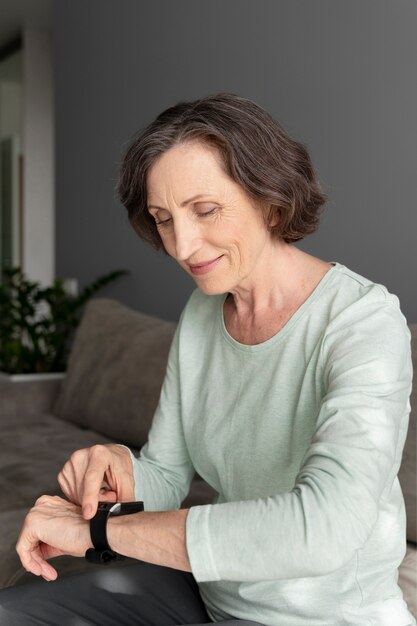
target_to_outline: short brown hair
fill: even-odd
[[[154,220],[147,210],[147,171],[160,156],[174,146],[196,140],[215,148],[219,151],[224,171],[255,200],[265,202],[270,209],[265,221],[269,224],[277,221],[273,219],[278,211],[280,217],[276,226],[269,226],[272,235],[289,243],[295,242],[314,232],[318,228],[320,210],[326,199],[315,174],[309,154],[304,145],[290,137],[268,112],[250,100],[231,93],[219,93],[189,102],[181,102],[161,112],[154,121],[133,138],[121,165],[117,190],[122,204],[127,208],[129,220],[138,235],[157,249],[164,248]]]

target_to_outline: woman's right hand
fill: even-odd
[[[66,463],[58,476],[58,482],[65,496],[72,502],[82,507],[82,511],[84,519],[90,519],[95,515],[99,501],[115,502],[120,501],[134,501],[134,481],[132,461],[129,452],[125,447],[115,444],[107,444],[105,445],[97,445],[75,451]]]

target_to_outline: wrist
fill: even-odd
[[[89,520],[88,522],[82,517],[82,523],[81,544],[82,546],[80,556],[84,556],[88,549],[94,548],[91,537]]]
[[[136,553],[135,546],[140,539],[141,527],[141,522],[143,522],[143,513],[135,513],[128,516],[113,516],[108,519],[107,524],[107,540],[110,548],[115,552],[126,557],[140,558]]]
[[[110,528],[110,521],[114,516],[118,518],[128,516],[143,511],[143,501],[136,502],[99,502],[96,515],[90,521],[90,534],[93,548],[86,551],[85,556],[88,561],[94,563],[106,564],[116,560],[126,558],[122,551],[116,551],[110,542],[109,532]]]

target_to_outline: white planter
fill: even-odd
[[[28,382],[48,380],[59,380],[64,379],[66,374],[65,372],[55,373],[39,373],[17,374],[9,374],[5,372],[0,371],[0,381],[11,382]]]

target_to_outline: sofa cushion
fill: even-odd
[[[94,298],[86,306],[81,323],[77,330],[69,359],[67,374],[54,407],[54,412],[56,416],[94,430],[117,441],[139,448],[145,443],[158,400],[165,372],[167,359],[176,324],[135,311],[114,300],[106,298]]]
[[[57,475],[74,450],[98,444],[105,444],[111,442],[108,438],[93,431],[81,428],[68,422],[64,422],[49,414],[43,414],[34,419],[29,418],[16,420],[13,415],[2,415],[0,438],[1,445],[0,466],[0,491],[3,496],[0,502],[0,510],[27,508],[31,507],[37,498],[43,494],[62,495],[57,480]]]
[[[409,324],[412,337],[411,342],[414,373],[413,388],[410,399],[411,409],[408,431],[403,453],[402,461],[399,473],[399,478],[403,493],[405,502],[407,519],[407,539],[417,544],[417,463],[416,459],[417,445],[417,324]]]

